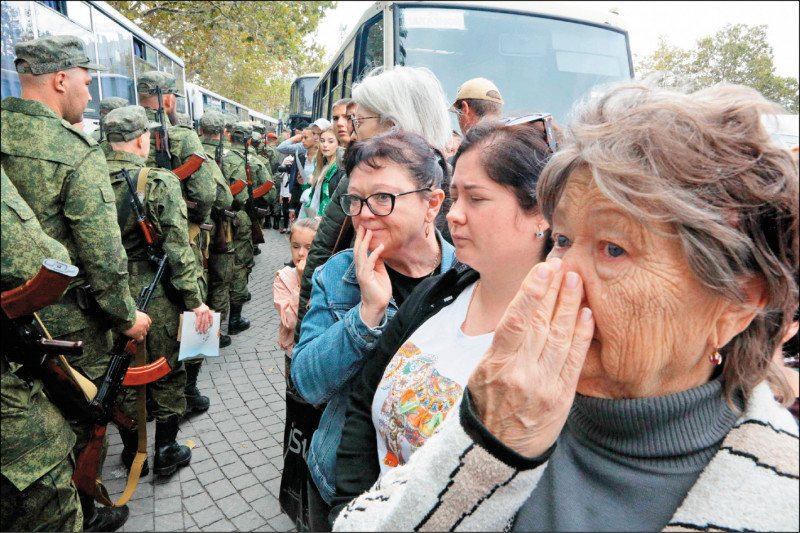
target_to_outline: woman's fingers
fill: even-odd
[[[572,390],[577,389],[577,383],[593,338],[595,324],[592,311],[588,308],[584,307],[579,312],[571,346],[568,354],[561,371],[561,380]]]
[[[539,359],[541,364],[545,365],[549,372],[555,375],[560,374],[561,370],[569,352],[572,343],[581,302],[583,298],[583,285],[579,275],[574,272],[568,272],[563,278],[558,296],[557,307],[550,322],[547,338]]]
[[[369,271],[376,271],[376,265],[377,261],[381,258],[381,254],[385,247],[381,243],[368,257],[365,266]]]

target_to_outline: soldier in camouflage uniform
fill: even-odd
[[[252,136],[252,146],[259,160],[264,166],[267,179],[273,183],[273,187],[263,196],[256,200],[256,205],[261,208],[265,209],[267,213],[262,224],[265,230],[270,228],[279,230],[280,202],[279,196],[280,184],[279,180],[276,184],[276,179],[273,175],[269,159],[262,154],[262,139],[260,135],[254,132]]]
[[[234,335],[249,328],[250,324],[248,319],[241,317],[242,308],[248,297],[247,282],[248,276],[254,265],[254,249],[252,239],[252,229],[250,216],[246,213],[244,207],[249,198],[248,187],[234,196],[233,208],[237,210],[241,225],[236,228],[234,243],[235,257],[230,299],[230,310],[228,328],[228,335]],[[249,143],[252,135],[252,124],[243,122],[236,122],[231,129],[231,148],[223,157],[223,173],[231,186],[240,180],[247,181],[245,162],[245,143]],[[251,173],[254,188],[264,183],[266,176],[264,167],[252,154],[249,149]]]
[[[212,209],[212,216],[215,226],[215,232],[221,227],[225,237],[225,246],[216,247],[212,244],[209,255],[209,291],[207,301],[210,308],[220,313],[223,322],[227,319],[229,311],[231,282],[233,278],[234,258],[234,249],[233,238],[236,228],[233,223],[241,223],[232,207],[234,199],[227,181],[220,170],[217,188],[217,198]],[[228,150],[223,145],[225,117],[219,112],[211,109],[200,118],[200,129],[203,135],[203,145],[206,157],[217,164],[217,157],[221,166],[223,156]],[[220,348],[231,344],[231,337],[225,334],[220,336]],[[226,213],[233,213],[232,219]]]
[[[154,471],[160,475],[170,475],[180,466],[186,466],[192,457],[190,449],[175,442],[179,421],[187,408],[183,391],[187,380],[183,365],[178,359],[179,345],[177,338],[180,314],[187,309],[195,313],[199,330],[206,331],[212,319],[211,311],[202,301],[197,283],[194,256],[188,241],[188,217],[177,176],[167,170],[156,168],[143,169],[150,146],[150,128],[157,126],[148,120],[144,108],[136,105],[113,110],[106,118],[106,134],[113,151],[107,158],[111,183],[114,190],[123,244],[127,252],[131,291],[135,292],[152,281],[157,267],[149,260],[143,236],[132,212],[130,187],[121,171],[125,168],[143,196],[142,202],[147,218],[153,225],[163,252],[168,255],[169,275],[165,275],[150,302],[150,315],[155,318],[146,342],[147,364],[164,355],[172,372],[148,386],[152,403],[152,413],[156,420]],[[138,431],[119,428],[123,443],[122,461],[129,470],[137,451]],[[135,394],[127,394],[121,410],[128,416],[136,418]],[[172,287],[170,296],[165,291],[164,286]],[[142,475],[147,473],[143,466]]]
[[[9,365],[4,352],[0,364],[0,384],[2,391],[0,398],[0,441],[2,446],[0,488],[0,530],[5,531],[83,531],[83,515],[77,490],[72,481],[75,464],[72,452],[76,437],[61,413],[45,394],[40,380],[29,381],[16,375],[16,366]],[[0,290],[5,291],[17,287],[36,275],[44,259],[51,258],[68,263],[70,259],[66,248],[45,234],[30,208],[20,196],[3,170],[0,190],[0,207],[2,226],[0,233],[1,264],[0,277]]]
[[[200,224],[208,223],[212,206],[216,196],[216,181],[214,175],[213,162],[207,160],[190,176],[181,182],[184,199],[196,203],[196,208],[188,209],[190,242],[195,256],[198,281],[203,301],[207,295],[207,278],[205,277],[204,256],[207,241],[200,228]],[[165,113],[173,125],[178,123],[176,103],[176,96],[182,96],[178,91],[176,79],[173,75],[158,71],[151,71],[140,74],[137,85],[140,104],[146,108],[148,119],[155,122],[158,105],[157,96],[152,92],[160,87],[163,95],[162,100]],[[169,148],[172,157],[173,169],[185,163],[195,153],[203,155],[204,151],[198,138],[191,128],[177,125],[168,128]],[[202,361],[186,362],[187,383],[186,388],[187,412],[208,410],[210,404],[208,397],[201,395],[196,386],[197,379]],[[156,153],[155,136],[151,135],[151,148],[146,165],[156,166]]]
[[[106,157],[111,150],[104,133],[104,121],[105,117],[111,110],[128,105],[128,101],[124,98],[118,97],[111,97],[101,100],[99,105],[100,123],[100,127],[91,134],[91,137],[98,142]]]
[[[150,325],[150,317],[136,310],[128,285],[127,258],[116,222],[114,195],[108,179],[108,169],[101,150],[95,141],[71,124],[80,122],[89,99],[88,82],[92,77],[88,69],[104,68],[90,63],[80,40],[71,36],[51,36],[15,44],[16,64],[24,98],[7,97],[0,106],[2,167],[38,218],[45,233],[66,247],[71,262],[80,269],[63,298],[38,314],[54,339],[79,339],[84,341],[83,356],[68,356],[69,364],[98,385],[108,365],[112,328],[139,341],[143,340]],[[127,517],[127,509],[117,508],[96,509],[91,497],[81,496],[85,529],[101,528],[116,529]],[[77,437],[74,450],[76,457],[87,444],[94,424],[70,420],[70,424]],[[103,452],[98,469],[101,473],[104,460]],[[60,85],[66,88],[64,92],[55,90]],[[43,84],[38,76],[48,76]]]

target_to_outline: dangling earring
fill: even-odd
[[[430,231],[430,225],[428,224],[426,224],[425,233],[425,234],[426,239],[429,235]]]
[[[715,347],[714,353],[709,356],[709,359],[712,364],[717,366],[721,364],[722,364],[722,356],[719,352],[718,348]]]
[[[536,237],[537,239],[541,239],[544,238],[545,233],[544,232],[541,228],[541,226],[538,226],[538,230],[536,233]]]

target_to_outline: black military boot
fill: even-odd
[[[186,446],[180,445],[175,441],[178,430],[178,418],[172,418],[165,421],[156,420],[155,448],[154,469],[155,474],[167,476],[172,474],[180,467],[188,465],[191,459],[191,450]]]
[[[80,500],[83,512],[83,531],[90,532],[108,532],[117,530],[126,522],[129,516],[129,510],[127,506],[117,507],[96,507],[92,497],[85,496],[81,496]]]
[[[246,330],[250,327],[250,320],[241,317],[241,313],[243,304],[238,304],[230,303],[230,310],[228,326],[228,335],[234,335]]]
[[[119,431],[124,447],[124,448],[121,454],[121,459],[128,472],[130,472],[138,447],[138,431],[134,430],[127,430],[120,427]],[[149,467],[148,462],[145,458],[141,471],[140,476],[143,477],[149,474]]]
[[[224,334],[220,334],[220,338],[219,347],[222,348],[229,346],[232,344],[232,340],[230,336]]]
[[[203,412],[209,409],[210,403],[208,397],[201,395],[196,385],[201,364],[185,364],[187,379],[184,391],[186,400],[186,408],[185,415],[194,412]]]

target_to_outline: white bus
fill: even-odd
[[[202,117],[205,111],[210,108],[220,109],[235,115],[242,121],[249,121],[262,123],[272,130],[278,125],[279,121],[262,113],[256,111],[234,101],[193,83],[187,82],[185,85],[188,110],[187,112],[195,123]]]
[[[314,95],[314,116],[330,118],[332,102],[351,95],[352,86],[374,67],[402,65],[429,68],[439,79],[450,102],[454,100],[458,88],[464,81],[477,77],[487,77],[496,84],[505,102],[504,114],[526,111],[550,112],[557,122],[565,123],[572,104],[597,86],[633,78],[633,65],[627,30],[616,13],[591,10],[550,2],[404,2],[382,1],[369,6],[316,84]]]
[[[122,97],[133,103],[138,103],[135,87],[138,74],[151,70],[159,70],[171,73],[175,76],[179,90],[185,92],[184,62],[177,56],[136,25],[103,1],[3,1],[1,3],[2,15],[2,97],[20,95],[19,79],[14,66],[14,44],[48,35],[68,34],[81,38],[92,62],[109,67],[109,71],[94,73],[90,89],[92,99],[84,113],[86,131],[91,132],[99,125],[99,100],[113,96]],[[177,98],[178,112],[187,112],[186,99]]]

